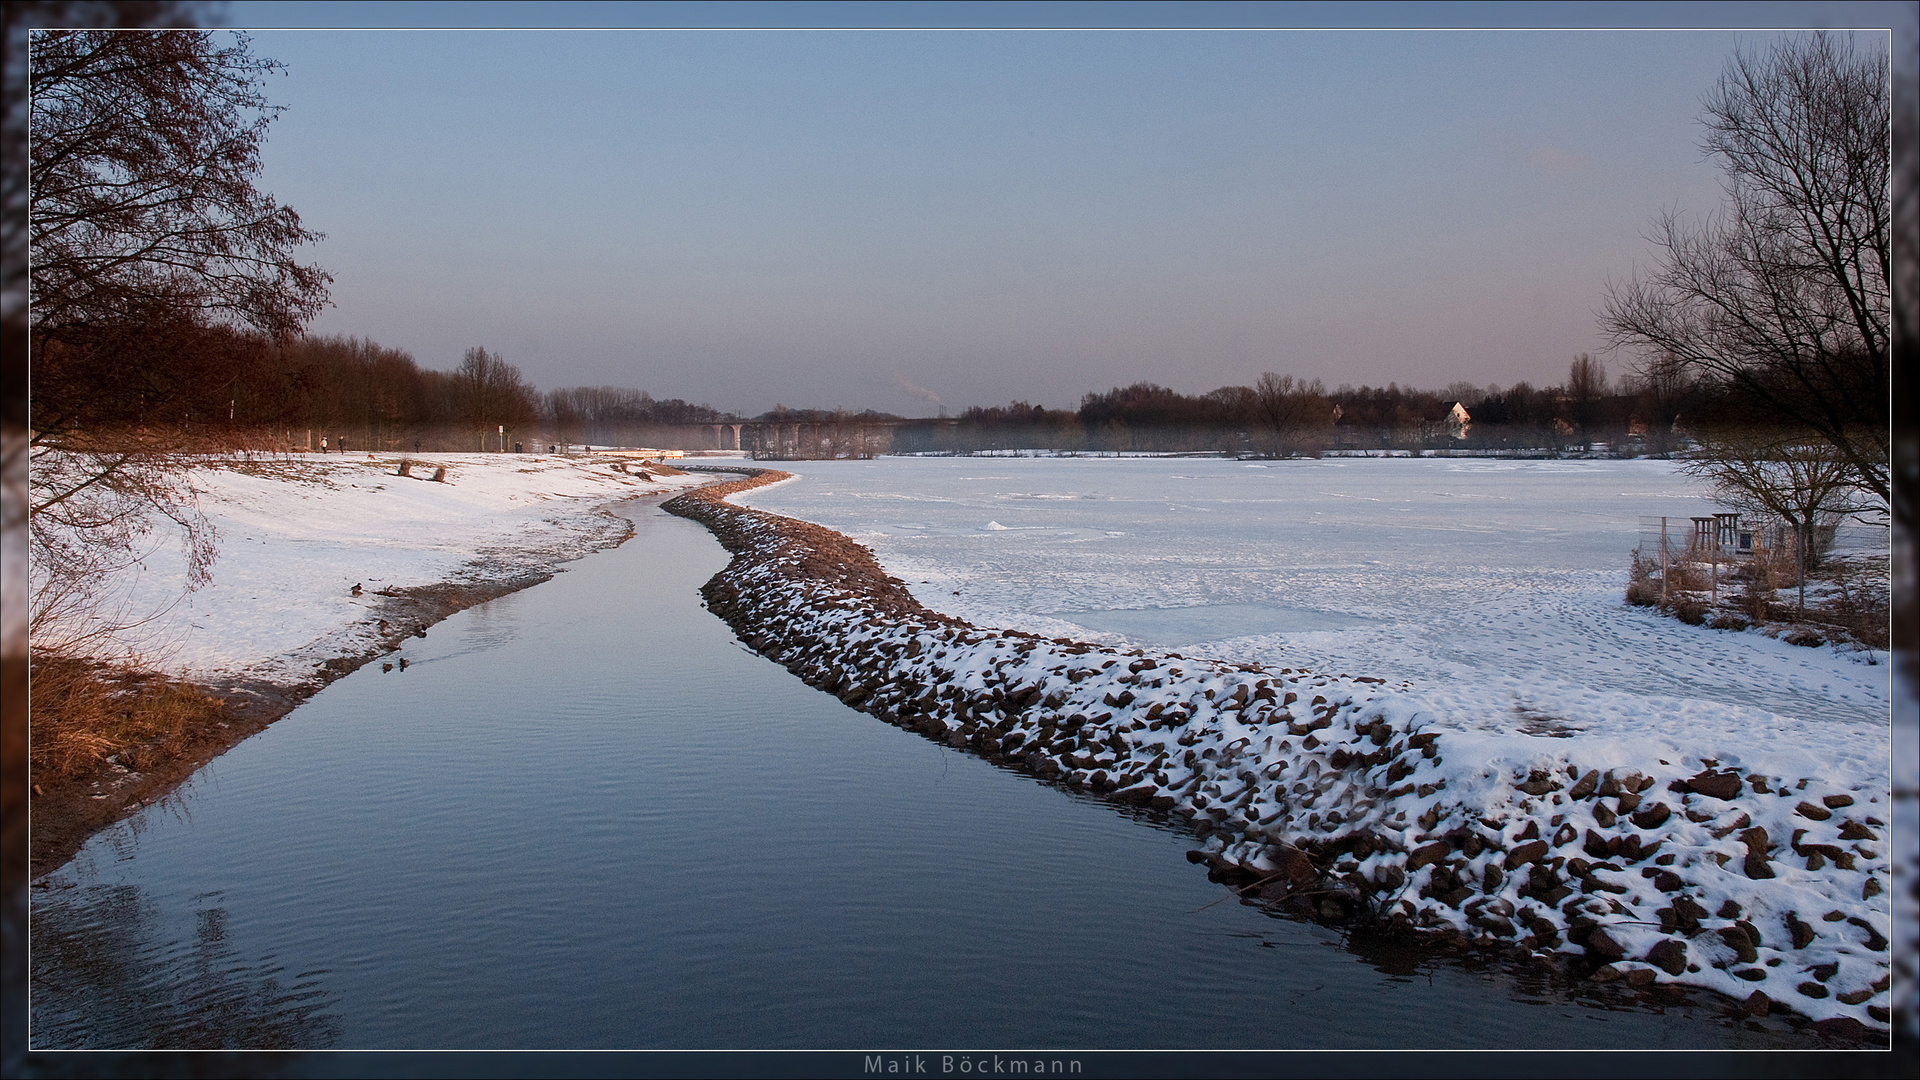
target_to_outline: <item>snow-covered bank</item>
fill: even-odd
[[[188,594],[183,555],[162,536],[140,571],[111,601],[113,610],[138,616],[165,613],[102,644],[100,651],[129,653],[170,674],[202,682],[240,679],[293,687],[325,680],[328,661],[380,651],[419,627],[396,617],[404,602],[434,590],[473,588],[489,591],[549,575],[555,565],[626,537],[628,524],[604,511],[613,499],[669,492],[707,481],[698,475],[644,474],[628,463],[544,455],[301,455],[282,457],[215,457],[188,472],[201,510],[215,527],[218,553],[209,585]],[[404,477],[397,470],[406,459],[415,463]]]
[[[1192,817],[1210,862],[1243,870],[1267,899],[1307,898],[1328,917],[1356,915],[1574,958],[1602,978],[1708,987],[1745,1001],[1754,1010],[1783,1007],[1817,1020],[1885,1028],[1889,998],[1889,788],[1885,760],[1869,738],[1836,738],[1813,723],[1634,725],[1603,733],[1571,731],[1542,716],[1529,734],[1439,723],[1430,699],[1367,676],[1336,676],[982,629],[927,608],[854,542],[828,528],[726,504],[724,495],[753,486],[746,480],[672,500],[667,509],[706,522],[738,558],[704,590],[710,604],[751,645],[862,710],[1061,781]]]

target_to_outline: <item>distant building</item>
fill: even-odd
[[[1461,440],[1465,438],[1471,426],[1471,415],[1461,401],[1451,401],[1443,420],[1449,436],[1455,440]]]

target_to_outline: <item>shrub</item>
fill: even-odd
[[[1872,648],[1887,649],[1890,643],[1891,591],[1881,565],[1844,559],[1833,559],[1827,579],[1839,592],[1818,611],[1822,617],[1841,627],[1854,639]]]
[[[1653,579],[1658,562],[1648,557],[1637,547],[1631,554],[1630,578],[1626,593],[1626,601],[1633,606],[1658,606],[1660,599],[1660,584]]]
[[[1695,596],[1679,596],[1671,598],[1670,605],[1675,617],[1688,624],[1697,626],[1705,623],[1709,608],[1707,602]]]

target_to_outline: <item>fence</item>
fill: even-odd
[[[1837,561],[1858,562],[1890,558],[1891,537],[1888,525],[1850,519],[1803,528],[1777,519],[1752,519],[1734,512],[1717,512],[1709,515],[1640,517],[1635,588],[1642,590],[1638,601],[1667,607],[1680,599],[1675,593],[1707,593],[1710,605],[1719,603],[1721,587],[1737,575],[1751,577],[1759,571],[1755,563],[1790,567],[1803,591],[1808,571]]]

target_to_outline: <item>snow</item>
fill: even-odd
[[[734,500],[831,527],[863,542],[930,607],[975,623],[1114,644],[1204,650],[1209,656],[1409,681],[1456,723],[1509,729],[1518,715],[1547,717],[1575,730],[1641,725],[1650,704],[1670,720],[1740,726],[1777,713],[1883,749],[1892,684],[1887,654],[1803,648],[1761,636],[1691,626],[1621,602],[1640,516],[1685,517],[1715,508],[1670,462],[1357,459],[1255,463],[1208,459],[915,459],[793,463],[800,480]]]
[[[216,528],[218,553],[209,586],[186,593],[183,555],[163,532],[138,574],[110,604],[144,622],[96,648],[98,652],[130,654],[169,674],[205,681],[242,677],[282,684],[306,683],[325,660],[379,647],[380,591],[536,573],[625,537],[628,525],[603,511],[610,500],[676,491],[711,479],[697,474],[661,475],[648,482],[600,458],[497,454],[349,455],[298,454],[255,458],[211,458],[188,473],[202,511]],[[396,475],[401,460],[414,461],[410,477]],[[447,469],[444,483],[430,480],[438,466]]]
[[[798,480],[733,499],[835,528],[860,540],[929,607],[980,625],[1106,644],[1101,650],[937,627],[895,626],[846,597],[792,590],[761,574],[747,592],[825,646],[787,659],[830,685],[861,676],[860,656],[886,656],[893,682],[951,689],[889,706],[927,714],[958,738],[990,737],[1073,781],[1149,794],[1212,822],[1206,850],[1223,861],[1267,873],[1280,845],[1374,838],[1343,872],[1409,922],[1576,952],[1598,925],[1620,950],[1604,978],[1638,971],[1747,998],[1756,991],[1816,1019],[1846,1016],[1886,1028],[1893,863],[1889,850],[1891,665],[1885,653],[1791,646],[1759,635],[1688,626],[1623,604],[1627,559],[1642,515],[1686,516],[1712,508],[1667,462],[1352,460],[1258,464],[1198,459],[906,460],[793,464]],[[1004,736],[984,718],[1030,687],[1034,695]],[[1654,966],[1667,939],[1685,946],[1680,971]],[[1737,776],[1731,796],[1709,795],[1714,773]]]

